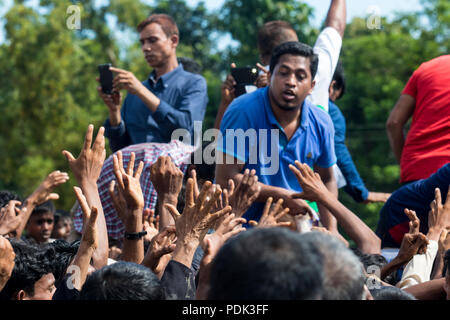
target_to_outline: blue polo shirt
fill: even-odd
[[[132,144],[136,144],[148,142],[166,143],[170,142],[172,133],[176,129],[183,128],[189,130],[192,143],[194,121],[203,121],[208,100],[206,81],[202,76],[185,71],[180,63],[177,68],[163,75],[156,82],[154,70],[147,80],[141,83],[151,92],[160,99],[160,104],[155,112],[151,111],[138,96],[128,93],[121,109],[121,123],[116,127],[111,127],[108,117],[104,123],[105,131],[105,136],[109,138],[110,146],[113,152]]]
[[[301,121],[300,125],[289,141],[283,129],[274,116],[268,96],[269,87],[265,87],[248,94],[243,95],[233,101],[225,113],[222,121],[220,130],[222,135],[218,142],[218,150],[232,156],[245,164],[243,169],[255,169],[260,182],[269,185],[283,188],[298,192],[302,190],[295,176],[289,168],[289,164],[294,164],[295,159],[312,167],[317,166],[327,168],[335,164],[336,160],[334,148],[334,128],[330,116],[326,112],[310,102],[305,100],[302,106]],[[249,210],[245,213],[244,218],[259,221],[265,203],[255,202]]]

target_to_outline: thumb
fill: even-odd
[[[98,214],[98,209],[94,206],[92,206],[89,218],[88,217],[88,222],[87,222],[90,227],[94,228],[97,220]]]
[[[180,214],[176,208],[176,207],[170,204],[164,204],[164,206],[169,212],[171,214],[175,221],[177,221],[177,220],[180,215]]]
[[[256,220],[251,220],[247,223],[250,225],[254,227],[258,226],[258,222],[254,221]]]
[[[48,197],[47,196],[47,200],[55,200],[59,199],[59,195],[56,193],[50,193]]]
[[[75,159],[73,155],[68,151],[65,150],[61,152],[63,153],[63,154],[69,162],[72,161],[76,160]]]

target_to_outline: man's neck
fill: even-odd
[[[178,67],[178,61],[176,55],[174,55],[168,59],[167,63],[159,67],[156,67],[154,68],[156,76],[156,80],[157,80],[163,75],[170,72],[176,68]]]

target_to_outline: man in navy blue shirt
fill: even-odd
[[[148,79],[142,82],[137,79],[131,72],[117,68],[109,67],[115,74],[113,82],[113,95],[104,94],[99,87],[100,95],[109,109],[109,117],[105,122],[105,136],[109,138],[110,146],[113,152],[132,144],[151,142],[167,143],[171,140],[172,132],[177,129],[186,129],[193,138],[194,121],[202,121],[204,117],[208,100],[206,81],[202,76],[185,71],[182,65],[177,62],[176,50],[179,40],[179,32],[176,24],[170,16],[162,14],[156,14],[149,17],[138,25],[138,29],[143,53],[147,62],[153,69]],[[128,93],[121,109],[120,107],[121,99],[119,90],[126,89]]]
[[[309,211],[310,207],[304,200],[292,198],[293,193],[300,192],[301,188],[288,166],[296,160],[309,165],[320,175],[327,188],[337,196],[337,188],[332,168],[336,160],[334,149],[334,131],[329,114],[305,99],[311,92],[315,84],[313,79],[317,71],[318,57],[310,46],[297,42],[287,42],[276,47],[271,59],[269,75],[270,85],[235,99],[225,113],[221,123],[216,164],[216,181],[223,187],[227,187],[228,179],[240,180],[244,169],[255,169],[261,188],[260,196],[244,215],[247,220],[259,220],[264,204],[268,197],[284,199],[284,206],[288,207],[293,215]],[[337,222],[330,212],[319,205],[318,207],[322,224],[331,231],[337,233]]]
[[[338,63],[329,90],[329,113],[335,129],[335,149],[337,160],[337,166],[341,171],[346,182],[344,189],[356,202],[363,202],[367,203],[378,202],[386,202],[390,195],[389,193],[369,192],[359,174],[345,143],[346,135],[346,125],[344,116],[336,104],[335,101],[341,98],[345,92],[345,79],[341,63]]]

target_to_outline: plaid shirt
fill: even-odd
[[[155,209],[157,200],[157,194],[150,179],[150,166],[161,156],[170,156],[175,165],[184,173],[190,161],[191,154],[194,150],[193,146],[187,145],[182,143],[178,140],[174,140],[169,143],[147,143],[132,145],[122,149],[124,167],[127,166],[131,156],[131,152],[135,152],[135,170],[141,161],[145,162],[140,181],[145,203],[144,204],[145,208]],[[105,217],[109,237],[119,240],[122,239],[124,232],[124,227],[122,222],[119,218],[112,204],[112,200],[108,190],[111,181],[116,179],[113,169],[113,156],[111,155],[104,163],[97,185]],[[76,230],[81,233],[83,224],[81,207],[77,203],[74,215],[74,226]]]

